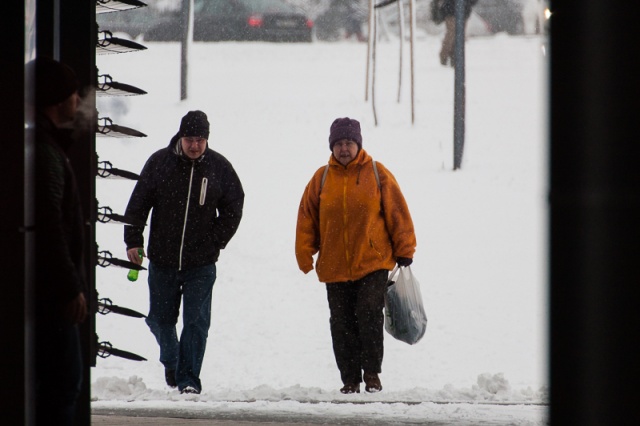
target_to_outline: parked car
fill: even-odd
[[[194,0],[194,10],[193,41],[259,41],[282,42],[312,42],[313,21],[282,0]],[[180,41],[183,30],[180,11],[171,11],[163,14],[154,25],[144,32],[143,37],[145,41]]]

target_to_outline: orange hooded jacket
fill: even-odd
[[[299,267],[305,274],[313,269],[313,255],[317,253],[316,269],[319,280],[326,283],[358,280],[378,269],[394,269],[397,257],[412,258],[415,251],[416,241],[413,224],[405,199],[394,176],[380,163],[376,163],[380,180],[380,189],[376,180],[371,157],[362,148],[355,159],[345,167],[332,156],[329,161],[329,169],[322,190],[321,183],[325,165],[317,170],[305,189],[299,207],[296,234],[296,256]]]

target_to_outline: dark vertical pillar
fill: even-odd
[[[4,167],[0,167],[0,198],[2,205],[0,216],[0,269],[3,275],[3,293],[0,299],[0,333],[2,344],[0,352],[0,365],[4,365],[3,383],[0,387],[0,405],[3,418],[19,424],[27,424],[27,405],[31,399],[28,383],[30,376],[27,354],[28,340],[26,332],[28,323],[26,289],[29,284],[26,259],[28,242],[33,234],[32,228],[25,226],[26,199],[25,184],[28,180],[28,157],[25,126],[25,90],[27,83],[24,70],[25,62],[26,32],[35,25],[35,20],[29,20],[26,16],[28,0],[3,3],[2,12],[5,32],[11,35],[11,41],[3,47],[2,75],[0,86],[2,97],[2,126],[3,136],[2,149],[4,158],[9,159]]]
[[[550,361],[551,423],[555,425],[609,425],[640,424],[639,399],[640,364],[637,351],[640,320],[637,295],[640,284],[640,148],[638,133],[640,82],[638,62],[638,3],[621,0],[572,1],[552,2],[551,44],[550,259]]]
[[[465,60],[465,6],[466,0],[455,0],[455,41],[454,45],[455,71],[454,98],[454,170],[460,169],[462,164],[465,136],[466,106]]]
[[[0,198],[3,204],[0,223],[0,268],[4,277],[3,295],[0,299],[0,319],[3,350],[0,351],[0,365],[4,366],[0,398],[2,417],[13,424],[32,425],[34,420],[33,333],[34,313],[31,309],[34,263],[33,149],[33,111],[28,101],[34,81],[25,73],[25,63],[37,54],[58,57],[76,70],[83,86],[94,86],[95,76],[95,2],[80,0],[16,0],[3,3],[4,30],[12,40],[3,47],[2,88],[3,153],[8,160],[6,167],[0,167]],[[78,134],[78,148],[73,161],[81,185],[83,204],[87,215],[88,245],[95,246],[93,226],[95,215],[95,120],[88,120],[84,130]],[[83,345],[85,352],[85,385],[79,407],[78,425],[90,424],[89,367],[92,363],[90,345],[93,340],[93,315],[82,333]],[[90,292],[94,291],[95,250],[91,250],[87,265],[90,274]]]
[[[85,231],[87,252],[86,257],[86,266],[89,291],[88,299],[90,315],[80,328],[83,355],[84,377],[82,392],[77,404],[76,425],[90,425],[90,367],[95,364],[94,352],[95,336],[95,268],[96,264],[95,225],[96,212],[95,185],[97,162],[95,151],[95,94],[93,89],[96,81],[96,70],[95,55],[97,35],[95,13],[96,4],[92,1],[80,0],[37,0],[37,54],[53,57],[70,66],[77,74],[81,88],[82,106],[71,136],[74,142],[68,153],[76,176],[86,223]]]
[[[82,391],[77,406],[76,425],[87,425],[91,424],[90,413],[90,379],[91,367],[95,365],[94,347],[95,343],[95,314],[96,309],[95,274],[97,249],[95,239],[95,227],[97,210],[95,188],[97,162],[95,141],[96,127],[95,97],[96,67],[96,39],[97,35],[95,11],[96,5],[94,1],[78,0],[61,0],[60,19],[60,60],[73,68],[78,75],[82,89],[83,102],[79,112],[79,120],[75,127],[74,134],[75,145],[70,157],[77,179],[86,225],[85,231],[87,252],[86,265],[89,292],[87,300],[89,304],[90,314],[80,328],[83,355],[84,377]]]

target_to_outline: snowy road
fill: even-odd
[[[269,403],[267,408],[263,402],[245,403],[218,403],[208,407],[185,406],[160,408],[155,405],[145,407],[145,404],[133,403],[118,408],[110,404],[103,406],[94,403],[92,413],[95,418],[93,424],[102,426],[147,425],[163,426],[168,425],[215,425],[242,426],[246,424],[254,425],[258,423],[271,424],[295,424],[299,426],[330,425],[356,426],[421,425],[429,426],[448,425],[458,426],[507,425],[539,425],[539,419],[544,418],[547,406],[537,405],[462,404],[450,403],[431,403],[409,404],[395,403],[392,413],[387,409],[379,410],[368,405],[378,405],[382,403],[362,404],[341,403],[337,406],[330,403],[310,404],[285,403]],[[199,423],[195,420],[204,420]]]

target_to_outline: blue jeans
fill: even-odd
[[[174,268],[163,268],[150,263],[149,268],[150,311],[146,321],[160,348],[160,361],[165,367],[176,371],[176,381],[180,390],[191,385],[200,392],[202,388],[199,377],[204,356],[210,323],[212,290],[216,277],[216,266],[213,264],[180,271]],[[183,302],[183,328],[179,341],[177,337],[176,326],[178,318],[181,298]]]

